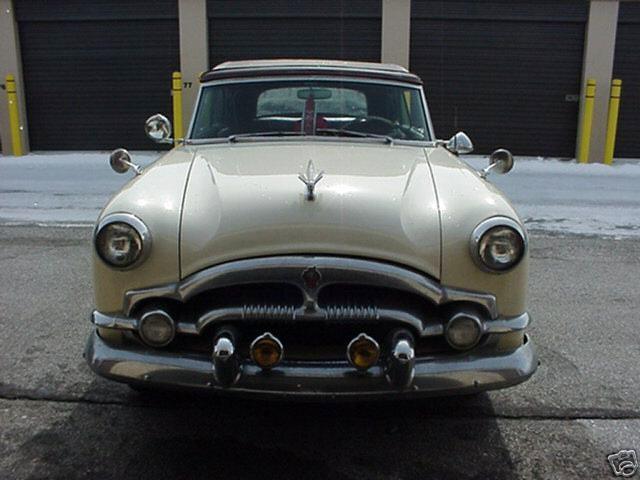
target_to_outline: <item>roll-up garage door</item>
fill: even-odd
[[[614,64],[614,77],[623,80],[618,126],[618,130],[615,151],[615,157],[630,158],[640,158],[640,4],[635,2],[621,2],[619,13]]]
[[[458,130],[464,130],[473,139],[477,153],[488,153],[498,147],[510,148],[514,154],[574,157],[585,28],[589,2],[544,0],[514,2],[510,0],[439,1],[413,0],[412,5],[411,48],[410,69],[423,78],[436,133],[440,138],[447,138]]]
[[[171,113],[171,72],[179,68],[177,5],[176,0],[90,0],[47,1],[43,0],[20,0],[15,2],[21,48],[31,148],[37,150],[92,149],[109,149],[120,146],[135,149],[156,149],[157,145],[145,138],[143,124],[148,115],[158,112]]]
[[[381,31],[381,2],[368,0],[329,0],[321,2],[310,0],[269,1],[249,0],[209,0],[207,6],[209,21],[209,49],[211,66],[230,60],[282,58],[311,58],[380,61]]]

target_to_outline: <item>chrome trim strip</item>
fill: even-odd
[[[91,321],[96,327],[103,328],[127,330],[137,330],[138,326],[138,320],[135,318],[125,317],[117,315],[108,315],[95,310],[91,316]]]
[[[415,360],[415,373],[412,389],[401,392],[386,379],[384,366],[374,366],[364,375],[358,375],[348,362],[284,362],[266,374],[257,366],[251,363],[244,363],[242,374],[232,386],[225,388],[215,385],[211,357],[191,355],[178,355],[140,347],[119,347],[106,343],[94,331],[89,338],[85,353],[88,364],[96,374],[125,383],[162,385],[174,387],[193,388],[219,392],[229,391],[235,394],[256,394],[301,397],[367,397],[385,395],[439,395],[481,391],[506,387],[523,382],[533,374],[537,367],[537,356],[531,341],[526,336],[523,344],[511,352],[498,354],[489,347],[479,347],[467,354],[451,356],[432,356]]]
[[[484,322],[484,333],[510,333],[525,330],[529,325],[531,321],[531,316],[526,312],[518,316],[512,317],[500,318]]]
[[[305,295],[305,305],[315,304],[314,292],[307,291],[300,273],[310,266],[314,266],[322,271],[323,279],[322,287],[337,283],[349,283],[392,288],[419,295],[438,305],[452,301],[471,301],[484,307],[491,318],[497,318],[497,309],[496,300],[493,295],[447,288],[426,276],[398,266],[364,259],[324,256],[277,256],[234,261],[212,267],[194,274],[179,282],[146,289],[129,291],[124,295],[123,312],[128,316],[138,302],[148,298],[161,297],[173,299],[184,302],[201,292],[211,289],[229,286],[256,283],[287,283],[298,287]]]
[[[195,323],[181,322],[176,323],[176,333],[191,335],[199,335],[207,326],[234,321],[242,321],[246,316],[243,307],[235,307],[212,310],[203,315]],[[438,336],[444,334],[444,323],[423,324],[422,320],[407,312],[388,309],[378,309],[376,320],[386,320],[404,323],[414,328],[418,332],[420,337]],[[526,312],[518,316],[512,317],[503,317],[482,322],[483,328],[483,333],[507,333],[525,330],[530,322],[530,315]],[[108,315],[94,310],[91,316],[91,321],[96,327],[103,328],[137,331],[138,327],[138,319],[114,315]],[[298,319],[304,321],[304,313],[297,309],[288,320]],[[330,317],[320,315],[320,320],[331,321]],[[318,319],[318,315],[314,313],[309,318]],[[335,318],[336,323],[344,320]],[[275,319],[284,317],[280,316]]]

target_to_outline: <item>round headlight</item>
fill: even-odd
[[[150,237],[146,228],[140,220],[130,215],[116,214],[105,218],[98,227],[95,239],[95,248],[100,258],[110,266],[118,268],[127,268],[142,260],[144,254],[148,253]]]
[[[175,335],[175,324],[172,318],[165,312],[161,310],[154,310],[145,313],[140,319],[139,324],[139,332],[140,336],[145,343],[153,347],[162,347],[168,345],[173,339]]]
[[[526,248],[526,243],[524,233],[518,224],[510,219],[502,218],[494,218],[482,223],[477,227],[472,236],[472,255],[481,268],[494,272],[505,272],[516,266],[523,258]]]
[[[480,339],[482,334],[482,325],[479,319],[475,316],[462,313],[458,313],[449,320],[445,328],[445,337],[450,346],[458,350],[464,350],[469,349],[476,345]]]

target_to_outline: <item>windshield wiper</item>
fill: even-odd
[[[391,136],[356,131],[345,129],[321,128],[316,129],[316,133],[323,133],[332,134],[338,136],[369,138],[379,139],[383,140],[387,143],[392,144],[394,140]]]
[[[227,137],[227,141],[232,142],[236,142],[242,138],[263,137],[291,136],[300,136],[304,134],[302,132],[288,131],[269,131],[267,132],[260,132],[250,133],[234,134]]]

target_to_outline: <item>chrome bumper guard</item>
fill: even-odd
[[[523,345],[510,352],[498,354],[492,346],[478,347],[471,352],[458,355],[423,357],[415,359],[413,379],[408,388],[400,389],[389,380],[383,366],[376,366],[365,372],[356,371],[347,361],[319,362],[283,362],[270,371],[264,371],[254,364],[247,362],[242,364],[240,374],[232,386],[224,388],[215,381],[214,367],[211,359],[198,355],[177,355],[134,345],[121,347],[109,344],[94,331],[89,338],[85,354],[89,365],[95,373],[113,380],[128,383],[199,389],[240,394],[259,394],[282,397],[362,397],[464,394],[507,387],[523,382],[533,374],[537,367],[537,357],[531,341],[526,335]]]

